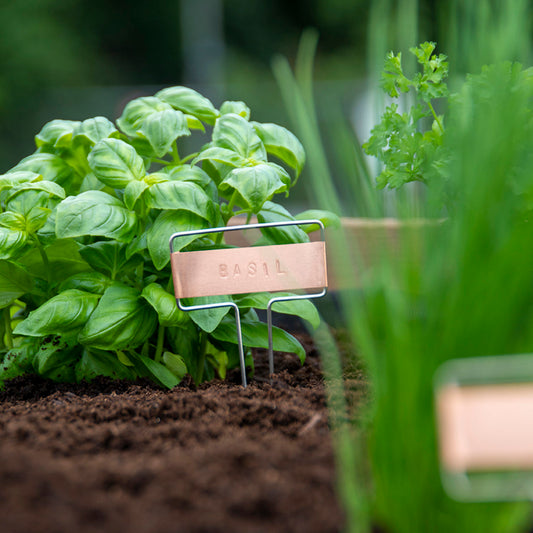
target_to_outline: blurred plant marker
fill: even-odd
[[[444,488],[452,498],[464,501],[501,501],[533,499],[533,355],[510,356],[506,355],[447,361],[437,372],[436,385],[436,404],[442,477]]]

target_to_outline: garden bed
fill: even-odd
[[[276,354],[276,374],[271,385],[265,378],[268,367],[266,354],[261,349],[255,352],[256,376],[245,390],[241,386],[238,372],[231,374],[225,382],[215,380],[196,389],[189,381],[168,392],[147,383],[117,383],[102,379],[79,385],[56,384],[33,377],[17,378],[1,393],[0,432],[0,505],[3,533],[88,532],[154,532],[281,531],[332,532],[342,530],[343,516],[336,497],[334,463],[322,377],[317,353],[306,334],[298,335],[309,355],[303,368],[293,354]]]

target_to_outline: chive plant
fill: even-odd
[[[450,358],[533,352],[533,280],[531,276],[533,164],[533,71],[528,68],[528,33],[525,25],[531,17],[527,2],[504,2],[496,6],[490,1],[451,3],[448,42],[450,49],[450,95],[440,90],[439,114],[413,96],[414,107],[401,114],[389,106],[365,147],[382,161],[377,185],[400,188],[394,196],[397,212],[408,218],[421,215],[433,223],[420,226],[420,231],[400,231],[398,245],[394,251],[384,248],[372,273],[360,290],[341,295],[346,319],[359,356],[367,364],[373,399],[364,423],[357,426],[357,434],[365,434],[367,458],[361,453],[360,439],[354,442],[352,454],[339,444],[337,448],[341,471],[344,465],[356,479],[350,483],[340,475],[341,493],[346,504],[348,527],[350,531],[367,531],[372,523],[387,531],[517,532],[527,530],[529,505],[521,503],[458,503],[444,493],[440,481],[433,402],[433,378],[437,367]],[[442,65],[446,58],[432,50],[418,70],[405,73],[397,52],[388,55],[383,87],[418,91],[416,84],[434,66]],[[274,68],[287,102],[299,100],[301,105],[311,106],[311,83],[297,74],[311,65],[297,66],[295,78],[281,59]],[[378,198],[373,190],[369,192],[367,174],[353,158],[361,149],[357,146],[343,154],[353,171],[344,175],[360,198]],[[326,158],[317,126],[293,112],[294,125],[309,153]],[[424,201],[411,202],[412,196],[402,194],[403,181],[423,181]],[[369,30],[374,40],[372,50],[381,47],[381,24]],[[313,181],[316,199],[323,197],[319,180]],[[416,58],[429,47],[425,44],[413,49]],[[364,478],[365,460],[370,464],[370,479]],[[357,212],[373,217],[375,209]],[[346,254],[339,253],[335,259],[341,263]],[[403,59],[409,55],[409,49],[403,49]],[[310,54],[299,56],[309,62]],[[331,184],[323,193],[331,194]],[[338,249],[349,249],[347,242]]]

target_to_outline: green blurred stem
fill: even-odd
[[[34,239],[37,247],[41,256],[46,272],[47,278],[48,283],[51,283],[51,272],[49,260],[45,250],[42,244],[38,238],[37,235],[34,235]]]
[[[161,359],[163,352],[164,338],[165,330],[165,326],[160,325],[158,331],[156,348],[155,357],[154,356],[155,361],[159,363]]]
[[[10,308],[9,306],[3,310],[3,315],[5,327],[5,340],[6,348],[9,350],[13,348],[13,339],[11,323]]]
[[[253,215],[252,211],[247,213],[246,224],[249,224]]]
[[[444,130],[443,125],[440,119],[436,113],[431,103],[432,102],[427,102],[427,104],[432,114],[440,129],[441,133],[444,133]]]
[[[195,158],[199,153],[200,152],[194,152],[183,158],[181,161],[182,164],[187,162],[190,160]]]

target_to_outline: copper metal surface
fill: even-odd
[[[529,383],[484,385],[468,386],[447,385],[437,393],[437,406],[439,422],[439,435],[442,464],[445,469],[456,472],[490,470],[517,470],[533,468],[533,384]]]
[[[321,241],[305,243],[211,250],[172,253],[171,258],[176,298],[237,294],[266,291],[270,292],[300,289],[320,289],[327,286],[327,278],[325,252],[325,243]]]

